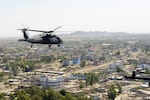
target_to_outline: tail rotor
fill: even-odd
[[[24,35],[25,40],[29,39],[28,33],[27,32],[28,28],[25,28],[23,24],[22,23],[23,28],[21,29],[17,29],[20,30],[23,32],[23,37]]]

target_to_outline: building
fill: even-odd
[[[100,61],[98,60],[94,60],[93,62],[93,66],[94,65],[98,66],[100,63]]]
[[[133,52],[138,52],[138,49],[135,47],[130,50]]]
[[[42,75],[41,76],[40,75],[36,81],[36,85],[42,86],[51,87],[52,89],[59,90],[64,86],[64,78],[60,77],[55,77],[55,78],[50,76]]]
[[[138,59],[134,59],[130,58],[132,59],[127,59],[127,62],[130,64],[138,64],[139,62],[139,60]]]
[[[73,64],[78,64],[79,65],[81,61],[80,58],[81,57],[72,57],[72,60]]]
[[[87,77],[84,75],[72,75],[68,76],[68,79],[77,79],[82,80],[86,80]]]
[[[142,70],[146,69],[150,69],[150,65],[148,64],[140,64],[136,66],[138,67],[136,68],[141,68]]]
[[[69,60],[64,60],[62,65],[65,66],[69,66]]]
[[[87,60],[92,61],[98,58],[97,57],[95,54],[88,55],[88,54],[84,56],[84,60]]]

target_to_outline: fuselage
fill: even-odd
[[[51,37],[46,36],[44,37],[40,38],[42,37],[38,38],[30,38],[26,40],[27,42],[39,44],[62,44],[63,43],[62,39],[58,38],[60,37],[55,36],[51,36]]]

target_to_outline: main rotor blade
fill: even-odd
[[[60,26],[58,27],[51,31],[54,31],[62,27],[63,26]]]
[[[72,31],[54,31],[54,33],[66,32],[74,32]]]
[[[19,30],[24,30],[22,29],[16,29]]]
[[[60,26],[51,31],[47,31],[39,30],[33,30],[25,28],[21,29],[17,29],[19,30],[23,30],[30,31],[39,32],[48,33],[52,33],[56,30],[62,27],[63,26]],[[61,31],[59,32],[63,32],[65,31]]]
[[[18,30],[27,31],[27,29],[25,28],[21,29],[16,29]]]
[[[47,31],[37,30],[33,30],[27,29],[27,31],[31,31],[38,32],[42,32],[47,33]]]

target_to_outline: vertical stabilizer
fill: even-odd
[[[24,37],[26,40],[29,39],[28,33],[27,33],[25,29],[23,30],[22,31],[24,35]]]

